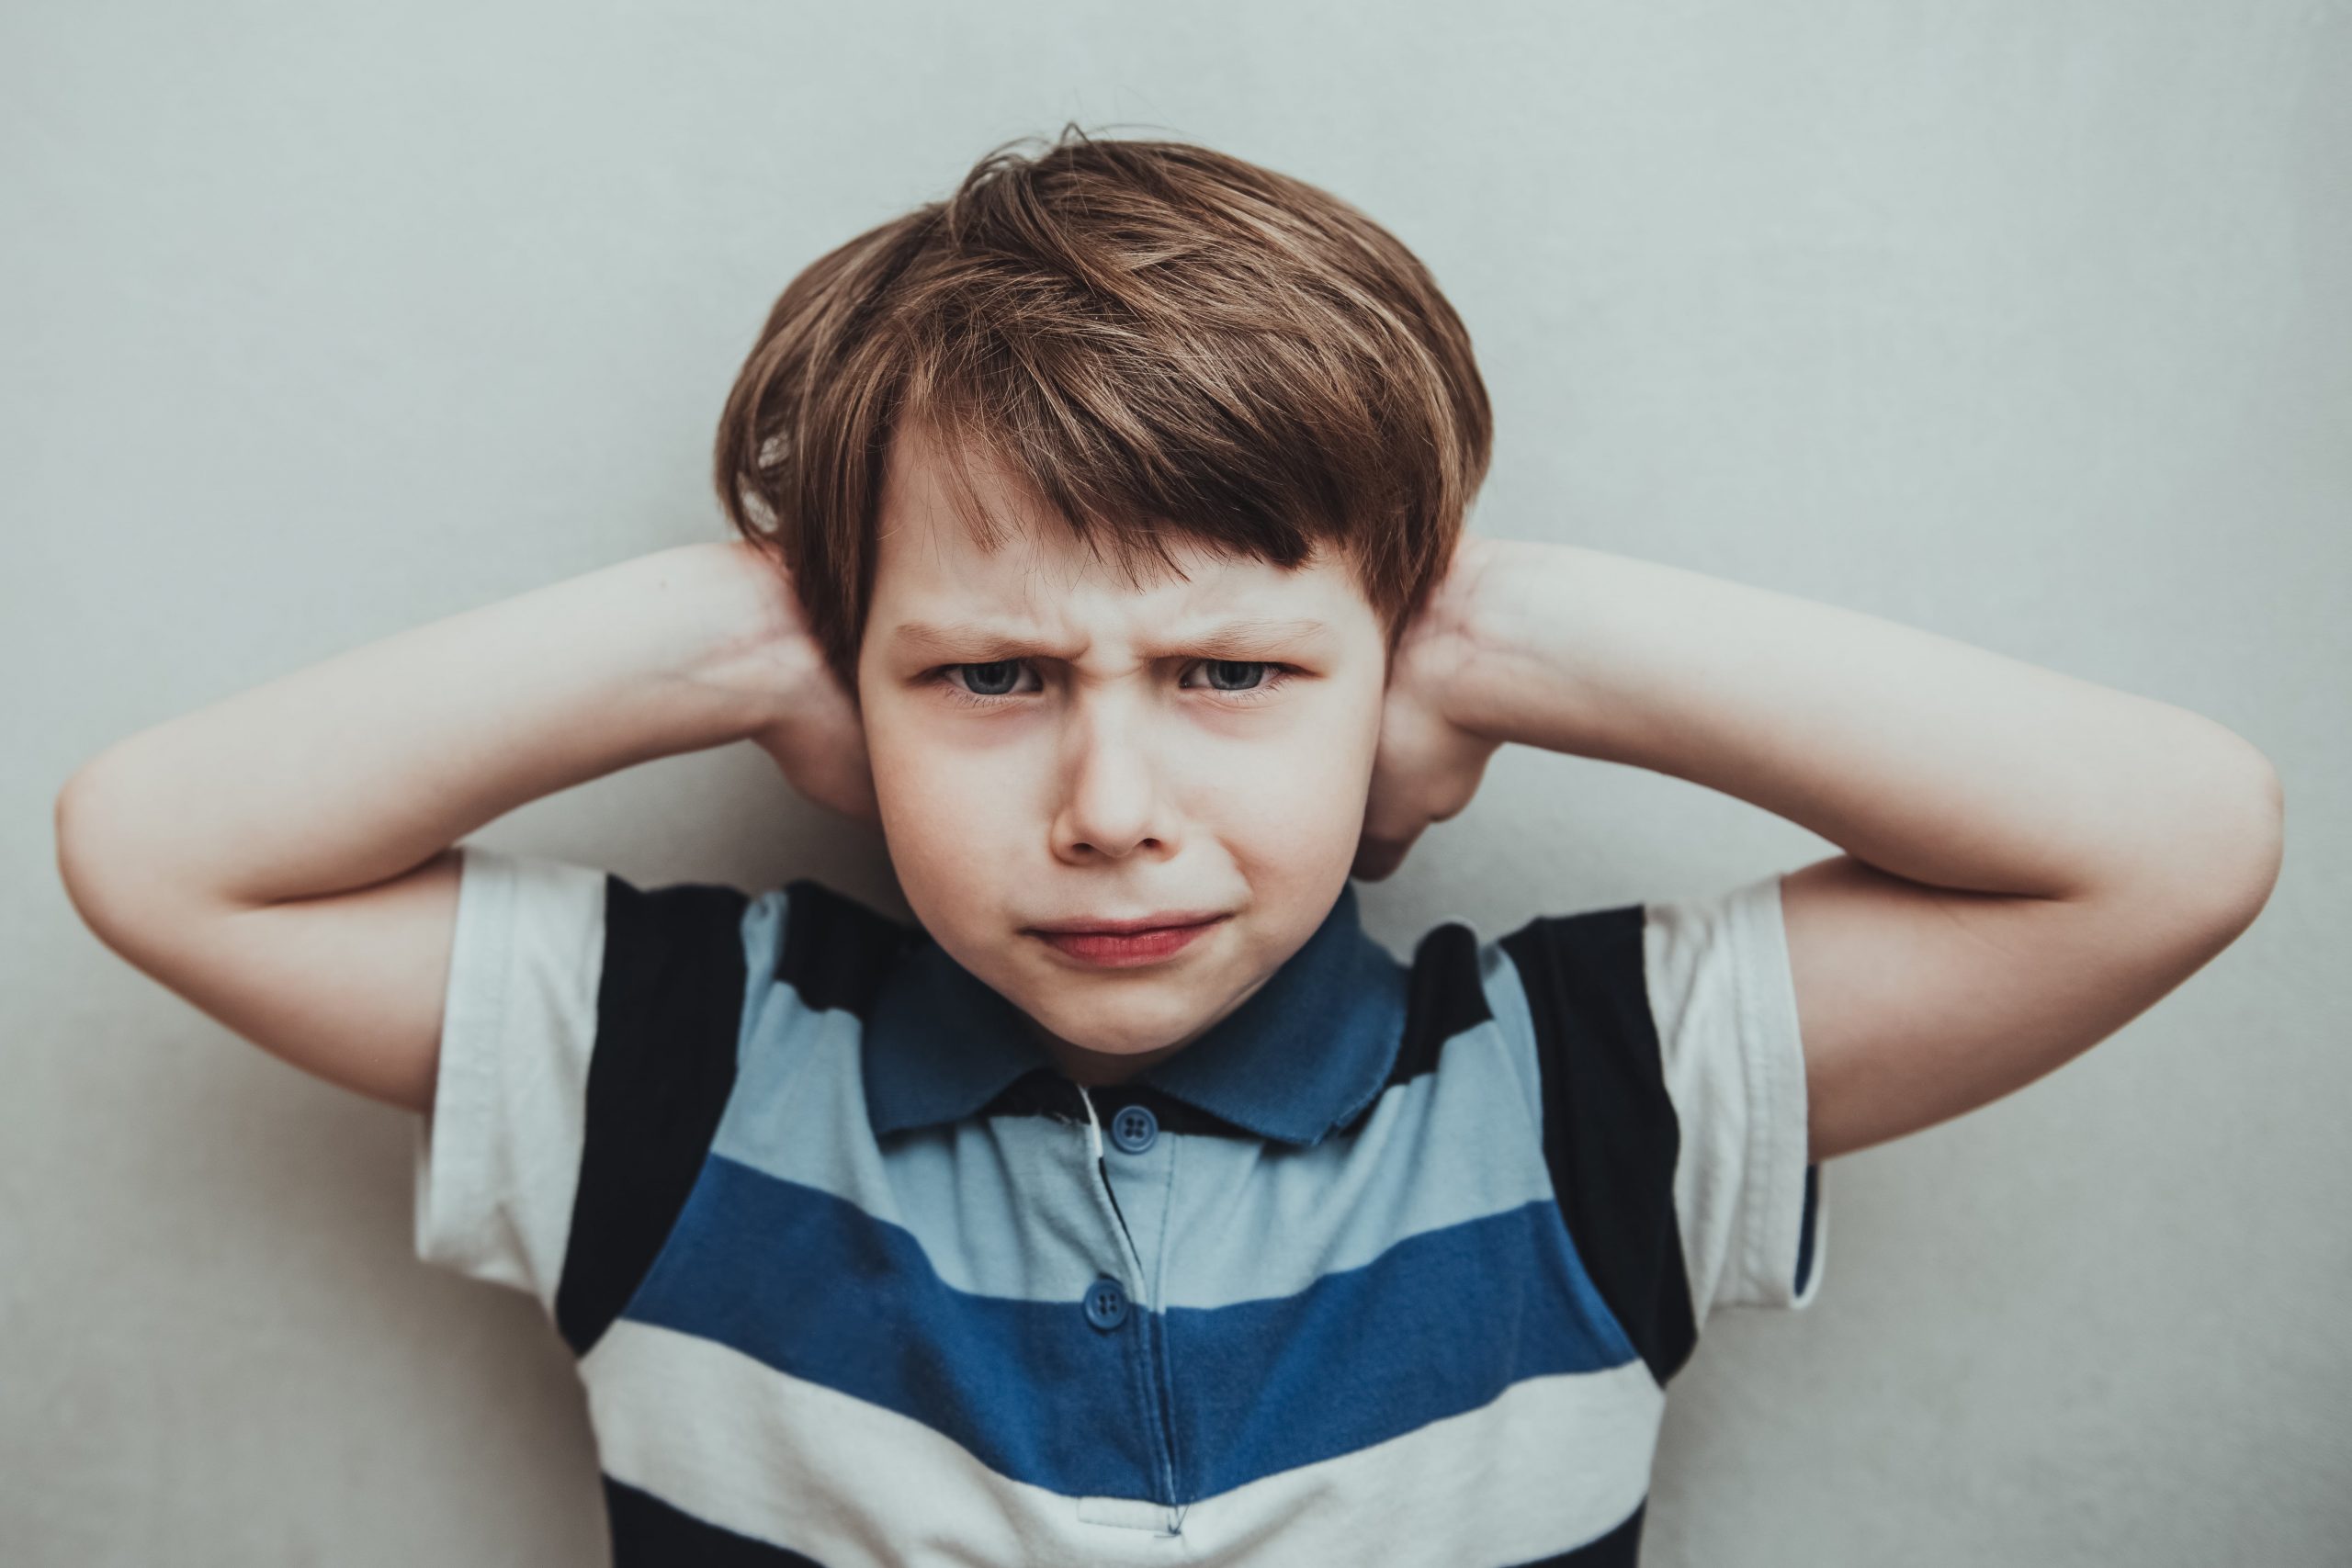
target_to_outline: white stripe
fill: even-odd
[[[881,1568],[946,1562],[1105,1568],[1169,1563],[1521,1562],[1562,1551],[1608,1533],[1645,1499],[1665,1397],[1638,1359],[1609,1371],[1525,1379],[1486,1405],[1337,1459],[1297,1467],[1171,1512],[1144,1500],[1072,1497],[1001,1476],[951,1439],[910,1417],[775,1370],[713,1340],[622,1318],[581,1362],[604,1472],[713,1525],[810,1554],[833,1568]],[[1182,1534],[1158,1533],[1180,1511]]]
[[[583,1145],[585,1089],[595,1035],[605,944],[605,873],[591,867],[462,844],[460,880],[437,1061],[435,1108],[418,1120],[413,1146],[414,1250],[423,1261],[530,1293],[553,1317]]]
[[[1085,1085],[1076,1085],[1085,1105],[1089,1119],[1090,1150],[1091,1157],[1098,1162],[1103,1158],[1100,1126],[1094,1106]]]
[[[1651,902],[1644,912],[1645,970],[1666,1081],[1681,1134],[1673,1190],[1694,1317],[1702,1325],[1713,1311],[1728,1307],[1784,1308],[1808,1306],[1817,1293],[1826,1260],[1827,1184],[1817,1178],[1812,1271],[1802,1295],[1793,1280],[1802,1242],[1808,1134],[1807,1084],[1785,933],[1780,874],[1776,872],[1708,897]]]

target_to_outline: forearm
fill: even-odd
[[[745,736],[775,716],[754,698],[694,677],[696,671],[763,633],[766,601],[740,544],[693,545],[641,556],[387,637],[135,734],[105,750],[71,781],[69,875],[126,879],[136,896],[254,905],[345,891],[403,874],[483,824],[531,800],[659,756],[711,747]]]
[[[1476,580],[1469,649],[1448,693],[1452,718],[1470,733],[1644,767],[1724,791],[1800,824],[1882,871],[1944,887],[2063,897],[2143,884],[2144,878],[2241,875],[2276,810],[2276,777],[2254,748],[2216,723],[2179,707],[2098,685],[1882,618],[1634,558],[1531,541],[1494,540]]]

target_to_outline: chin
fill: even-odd
[[[1125,1009],[1100,1006],[1091,1007],[1080,1015],[1063,1016],[1064,1009],[1030,1007],[1023,1003],[1032,1021],[1070,1046],[1110,1055],[1139,1055],[1162,1048],[1185,1036],[1195,1025],[1193,1016],[1170,1017],[1163,1008]]]

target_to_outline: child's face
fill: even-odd
[[[1293,570],[1191,548],[1175,552],[1190,581],[1164,573],[1135,590],[1057,523],[1024,530],[989,556],[960,524],[929,448],[902,438],[894,449],[878,519],[876,579],[857,671],[867,747],[888,846],[910,909],[947,953],[1027,1013],[1055,1060],[1079,1082],[1114,1083],[1174,1052],[1238,1007],[1309,938],[1340,896],[1357,848],[1379,731],[1386,669],[1382,626],[1345,565],[1322,559]],[[1224,915],[1171,954],[1122,968],[1086,963],[1028,930],[1035,923],[1136,916],[1198,910]],[[1238,619],[1312,624],[1247,629],[1224,647],[1206,640],[1213,627]],[[978,624],[926,643],[913,625]],[[998,515],[1021,516],[1004,489],[989,491]]]

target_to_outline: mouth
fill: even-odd
[[[1029,932],[1065,956],[1095,967],[1130,967],[1159,962],[1175,955],[1230,917],[1216,915],[1170,924],[1116,924],[1096,929],[1030,928]]]

